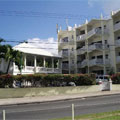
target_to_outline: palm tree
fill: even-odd
[[[22,53],[18,51],[13,49],[10,45],[2,45],[1,43],[4,42],[5,42],[5,40],[1,38],[0,37],[0,61],[1,63],[1,58],[5,59],[8,63],[7,69],[6,72],[8,75],[9,68],[11,63],[14,62],[15,62],[15,64],[19,67],[17,68],[21,71],[24,64],[23,57]]]
[[[9,45],[5,45],[6,52],[5,53],[4,59],[9,62],[8,63],[8,64],[6,72],[8,74],[9,69],[10,65],[10,64],[14,62],[18,67],[18,68],[20,71],[20,73],[24,64],[23,57],[22,53],[16,50],[12,49],[13,48]]]

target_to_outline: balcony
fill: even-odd
[[[83,47],[77,50],[77,55],[84,54],[87,50],[86,51],[86,46],[83,46]]]
[[[92,59],[91,61],[90,59],[89,66],[99,65],[103,65],[103,59]]]
[[[86,34],[82,34],[84,35],[80,35],[77,37],[77,41],[82,41],[86,39]]]
[[[116,63],[119,64],[120,62],[120,56],[117,56],[116,59]]]
[[[101,28],[96,28],[92,29],[92,30],[88,32],[88,38],[92,37],[94,35],[101,35],[102,31],[101,33]]]
[[[114,31],[116,31],[120,30],[120,22],[114,25]]]
[[[115,41],[115,45],[116,47],[120,47],[120,39],[119,39]]]
[[[63,57],[64,58],[68,57],[69,54],[68,51],[63,51],[59,52],[59,55]]]
[[[69,64],[67,63],[63,63],[62,66],[63,71],[64,70],[68,70],[69,68]]]
[[[83,62],[78,63],[78,68],[85,68],[83,67],[87,66],[87,60],[86,59],[82,61]]]
[[[89,46],[88,51],[90,52],[94,50],[102,50],[102,43],[96,43],[94,44]]]
[[[103,60],[104,59],[93,59],[89,61],[89,65],[90,67],[93,66],[100,66],[98,65],[103,66],[104,65]],[[109,59],[106,59],[105,61],[105,65],[111,64],[110,63]]]
[[[61,73],[61,69],[57,68],[51,68],[37,67],[36,68],[33,66],[26,66],[23,70],[22,68],[22,73],[27,74],[40,73]],[[14,72],[18,72],[16,73],[20,72],[17,66],[15,64],[15,66]]]

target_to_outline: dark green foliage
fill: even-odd
[[[28,75],[15,75],[17,76],[9,75],[1,75],[0,78],[0,87],[4,88],[5,87],[12,87],[13,81],[17,81],[23,83],[21,82],[30,81],[28,82],[32,83],[32,87],[34,87],[38,86],[39,83],[39,86],[46,87],[51,87],[49,86],[53,87],[64,86],[68,86],[70,82],[73,82],[77,85],[75,86],[88,85],[94,85],[96,84],[95,75],[93,74],[87,75],[89,74],[73,74],[69,75],[65,74],[66,75],[62,74],[32,74]]]
[[[112,74],[111,79],[113,84],[120,84],[120,73],[117,73],[113,75]]]

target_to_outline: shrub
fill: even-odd
[[[113,75],[112,74],[111,79],[113,84],[120,84],[120,73],[117,73]]]
[[[32,85],[33,87],[38,86],[37,84],[39,84],[40,87],[41,86],[45,87],[52,86],[60,86],[63,84],[61,83],[66,83],[68,86],[69,82],[74,82],[77,86],[86,85],[92,85],[96,84],[95,75],[93,74],[69,74],[71,75],[67,74],[31,74],[29,75],[14,75],[16,76],[10,75],[1,75],[0,78],[0,87],[4,88],[5,87],[12,87],[13,83],[13,81],[17,81],[21,83],[26,81],[30,81],[28,82],[32,83]],[[119,78],[120,80],[120,75]]]

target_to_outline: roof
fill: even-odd
[[[55,53],[49,52],[47,48],[45,49],[43,49],[39,47],[34,46],[28,43],[21,43],[21,44],[14,46],[13,49],[17,50],[24,53],[38,55],[44,56],[55,57],[60,57],[61,58],[60,54],[59,56],[58,53]]]

